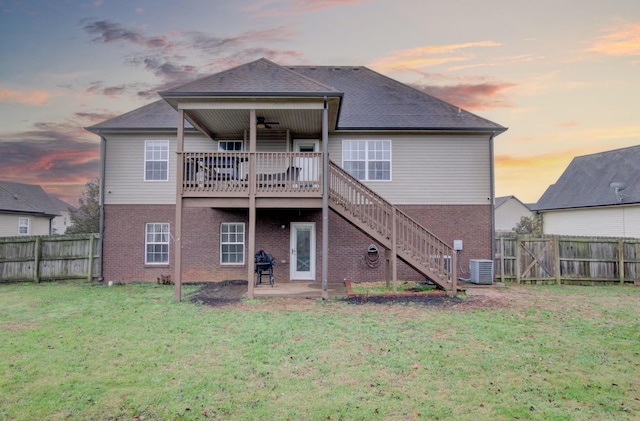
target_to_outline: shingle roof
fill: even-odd
[[[536,204],[532,206],[532,210],[549,210],[612,205],[621,204],[640,203],[640,145],[631,147],[577,157],[575,157],[557,181],[548,188]],[[625,188],[617,196],[614,187],[610,183],[624,183]]]
[[[138,130],[143,129],[172,130],[176,130],[178,123],[177,111],[169,104],[165,100],[161,99],[126,113],[89,127],[88,130],[96,132],[102,129],[125,129]],[[185,120],[185,128],[192,128],[192,126]]]
[[[57,197],[53,195],[49,194],[49,198],[52,204],[57,211],[62,212],[69,211],[69,208],[74,208],[75,210],[75,207],[63,201]]]
[[[306,66],[292,66],[291,69],[344,92],[338,127],[344,129],[441,129],[467,130],[474,129],[504,131],[504,127],[461,109],[456,106],[436,98],[407,85],[364,67]]]
[[[57,216],[59,213],[47,194],[40,186],[12,182],[0,181],[0,212],[13,212]]]
[[[263,58],[189,83],[161,93],[165,99],[188,96],[226,96],[230,95],[293,96],[342,96],[337,128],[347,130],[365,129],[382,130],[473,130],[503,132],[506,128],[364,67],[308,66],[294,66],[284,67]],[[161,100],[90,127],[87,129],[94,132],[104,129],[177,129],[176,111],[165,101]]]
[[[294,71],[276,64],[263,58],[258,60],[223,71],[197,80],[160,93],[162,97],[198,94],[196,95],[213,94],[315,94],[321,95],[328,94],[335,94],[339,92],[315,80],[306,77]]]

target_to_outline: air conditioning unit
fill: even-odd
[[[480,259],[470,259],[470,275],[471,273],[470,281],[471,283],[480,284],[492,284],[494,275],[494,263],[492,260]]]

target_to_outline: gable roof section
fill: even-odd
[[[621,204],[640,203],[640,145],[610,151],[576,157],[572,161],[555,184],[551,185],[532,208],[539,211],[613,205]],[[620,202],[616,196],[615,190],[611,187],[611,183],[624,183],[627,187],[619,192]]]
[[[102,130],[120,130],[177,129],[176,111],[172,106],[178,98],[190,97],[241,96],[255,97],[282,96],[302,97],[309,96],[317,97],[328,96],[341,98],[337,130],[450,130],[461,131],[504,132],[506,128],[381,74],[364,67],[308,66],[295,66],[283,67],[264,58],[193,81],[160,93],[164,99],[87,128],[96,133]]]
[[[12,182],[0,181],[0,212],[22,213],[29,214],[38,214],[46,216],[58,216],[59,213],[47,194],[40,186]]]
[[[496,197],[495,200],[495,206],[494,206],[496,209],[506,203],[510,200],[514,200],[518,202],[519,204],[528,209],[530,209],[530,205],[526,204],[519,200],[516,196],[512,195],[508,195],[510,196],[506,196]]]
[[[334,96],[341,93],[317,81],[274,63],[263,58],[258,60],[223,71],[194,81],[160,93],[161,97],[219,95],[240,96],[256,94],[261,96],[306,95],[320,96],[329,95]]]
[[[87,128],[87,130],[97,133],[103,130],[146,130],[150,129],[157,130],[177,130],[178,119],[176,110],[164,100],[161,99],[152,103],[133,110]],[[187,121],[185,121],[185,129],[193,129],[193,126]]]
[[[504,127],[468,112],[407,85],[364,67],[306,66],[290,66],[293,70],[344,92],[344,96],[338,124],[338,129],[357,130],[369,129],[380,130],[385,129],[396,130],[400,129],[421,130],[489,130],[499,132],[506,131]]]
[[[65,212],[69,211],[69,208],[76,209],[75,207],[63,201],[57,197],[53,195],[49,194],[49,198],[52,204],[57,211],[61,212]]]

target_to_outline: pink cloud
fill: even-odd
[[[477,48],[496,47],[502,45],[492,41],[480,41],[478,42],[473,42],[439,45],[428,45],[404,50],[396,51],[369,64],[369,67],[383,73],[391,71],[401,71],[412,70],[444,64],[452,62],[461,62],[470,60],[476,57],[468,50]]]
[[[244,10],[251,13],[257,17],[266,17],[281,16],[308,13],[320,10],[333,8],[347,5],[370,2],[372,0],[265,0],[245,8]]]
[[[626,26],[618,30],[613,31],[603,36],[599,37],[593,45],[587,50],[613,56],[635,56],[640,55],[640,24],[635,24]]]
[[[474,110],[479,110],[493,108],[500,108],[511,107],[512,105],[504,94],[504,91],[518,85],[511,83],[478,83],[476,84],[460,84],[448,86],[418,85],[413,86],[426,93],[465,109]]]
[[[48,100],[51,96],[51,94],[44,90],[26,90],[22,91],[5,88],[0,86],[0,102],[9,103],[14,103],[32,105],[46,105]]]

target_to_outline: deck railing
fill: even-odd
[[[252,156],[249,152],[182,152],[182,165],[183,194],[196,193],[212,197],[230,194],[244,194],[249,192],[249,176],[250,160]],[[322,154],[309,152],[258,152],[253,155],[256,162],[255,190],[258,195],[289,195],[294,196],[298,194],[311,193],[322,194]]]
[[[329,199],[335,206],[339,206],[356,219],[378,234],[380,239],[386,241],[389,247],[393,244],[395,231],[395,247],[400,255],[414,265],[418,265],[429,269],[430,275],[450,281],[455,275],[455,267],[451,264],[456,261],[452,248],[405,213],[395,207],[338,166],[330,162],[329,169]]]

